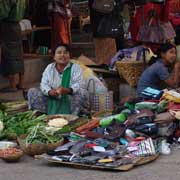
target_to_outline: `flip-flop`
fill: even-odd
[[[5,93],[13,92],[17,92],[19,90],[17,88],[13,88],[8,87],[0,89],[0,92]]]

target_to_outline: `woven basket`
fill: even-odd
[[[50,150],[52,150],[61,145],[62,145],[63,141],[62,139],[61,141],[57,143],[41,144],[30,144],[26,145],[25,140],[24,140],[26,136],[27,135],[21,135],[21,136],[17,138],[19,144],[22,151],[27,154],[31,156],[38,155],[45,153]]]
[[[15,152],[12,154],[5,154],[0,158],[3,160],[7,162],[15,162],[19,161],[22,156],[23,156],[23,151],[19,149],[18,148],[17,152]]]
[[[59,146],[63,145],[64,141],[62,138],[62,141],[55,143],[51,143],[47,144],[47,147],[48,151],[54,150],[55,149]]]
[[[144,69],[144,63],[140,61],[133,61],[128,60],[124,61],[120,61],[116,62],[116,66],[119,73],[119,74],[123,76],[123,77],[127,82],[130,86],[136,86],[139,79]]]

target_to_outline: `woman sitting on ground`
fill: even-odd
[[[37,110],[49,114],[78,114],[82,109],[87,107],[87,92],[85,88],[85,82],[83,76],[83,71],[79,65],[71,62],[70,59],[70,51],[68,45],[60,45],[56,48],[54,58],[54,62],[48,65],[43,73],[40,85],[40,89],[34,88],[29,89],[28,94],[28,100],[30,109]]]
[[[150,87],[154,89],[156,89],[161,90],[161,86],[162,82],[166,82],[164,83],[169,87],[173,88],[177,88],[179,84],[179,79],[180,65],[180,61],[175,62],[177,53],[176,51],[176,47],[175,45],[170,43],[165,43],[167,44],[163,44],[160,49],[160,55],[156,62],[146,69],[141,76],[138,82],[137,91],[139,97],[142,98],[146,98],[142,93],[145,88]],[[173,68],[173,72],[174,73],[170,74],[169,69],[174,64]]]

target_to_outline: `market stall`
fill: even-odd
[[[13,110],[13,103],[1,103],[1,112],[0,116],[1,122],[1,126],[0,157],[4,160],[9,162],[23,160],[22,155],[26,154],[53,164],[81,168],[120,171],[127,171],[137,166],[151,162],[157,159],[161,154],[169,155],[171,152],[171,144],[179,142],[179,99],[180,95],[178,91],[172,90],[170,91],[165,91],[161,94],[161,98],[151,101],[139,101],[136,99],[130,99],[125,102],[112,111],[100,112],[83,115],[80,117],[73,115],[54,115],[48,116],[44,114],[40,114],[35,111],[26,111],[13,114],[8,112],[13,112],[24,108],[24,102],[17,106],[19,102],[14,105],[17,109]]]

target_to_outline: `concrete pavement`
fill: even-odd
[[[31,157],[26,156],[18,163],[6,163],[0,160],[0,180],[23,180],[21,179],[28,180],[66,180],[179,180],[180,176],[180,149],[176,149],[169,155],[164,155],[160,156],[157,160],[151,163],[137,167],[129,171],[125,172],[117,172],[97,170],[79,169],[69,167],[57,166],[51,165],[41,160],[35,160]]]

